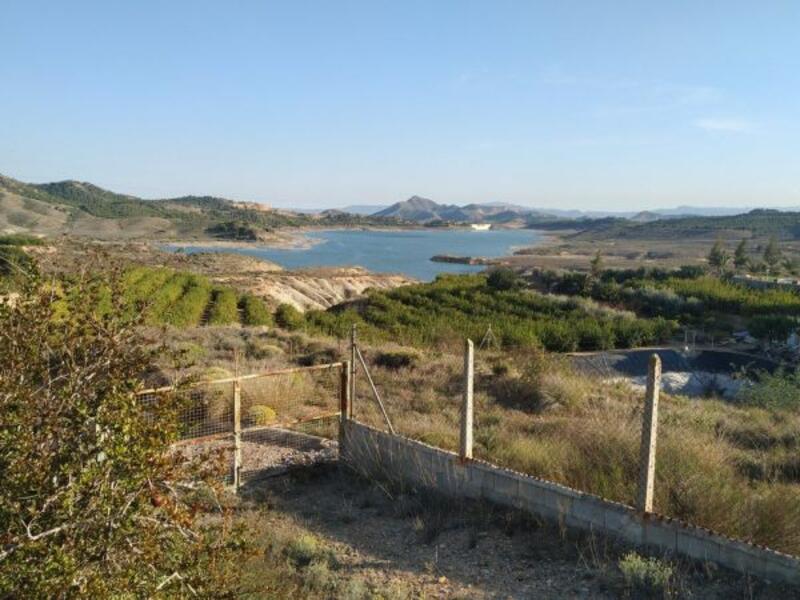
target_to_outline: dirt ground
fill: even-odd
[[[246,507],[268,507],[272,517],[289,521],[323,539],[334,548],[342,577],[360,578],[382,597],[381,589],[405,589],[412,598],[632,598],[617,565],[620,557],[630,549],[601,538],[583,535],[577,536],[522,514],[479,503],[457,503],[429,495],[398,491],[363,480],[343,467],[329,465],[295,472],[290,475],[252,483],[243,490]],[[798,591],[773,587],[714,567],[670,560],[676,574],[665,598],[800,598]]]

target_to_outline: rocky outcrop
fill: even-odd
[[[337,304],[351,300],[363,295],[367,289],[389,289],[413,283],[413,279],[399,275],[387,275],[375,274],[360,268],[348,268],[346,269],[316,269],[304,271],[280,272],[248,273],[246,277],[237,276],[224,278],[227,283],[241,289],[247,289],[274,305],[288,303],[303,311],[314,309],[326,309]]]

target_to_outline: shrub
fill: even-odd
[[[277,413],[273,408],[267,405],[252,405],[249,411],[249,416],[252,423],[257,426],[267,425],[276,421],[277,419]]]
[[[179,327],[196,326],[200,324],[211,296],[210,284],[205,277],[190,275],[185,278],[182,295],[168,308],[163,315],[154,315],[158,320]]]
[[[213,527],[200,497],[175,490],[175,482],[189,482],[200,492],[222,493],[213,461],[206,461],[207,478],[190,463],[169,449],[180,433],[178,416],[184,407],[182,394],[163,394],[156,402],[146,403],[135,397],[143,375],[152,371],[158,356],[151,340],[141,338],[136,321],[114,309],[99,317],[93,307],[99,302],[98,289],[120,290],[119,282],[58,281],[56,287],[61,290],[69,318],[56,318],[50,287],[31,280],[15,305],[0,305],[0,414],[4,415],[0,438],[0,469],[4,475],[0,493],[0,529],[3,533],[3,552],[0,561],[0,588],[3,596],[19,598],[184,596],[223,597],[235,596],[239,574],[241,539],[227,527]],[[117,310],[123,305],[116,292],[111,301]]]
[[[275,321],[278,326],[291,331],[299,329],[303,326],[304,320],[303,314],[292,305],[284,303],[279,305],[275,313]]]
[[[242,321],[244,325],[251,326],[270,326],[273,322],[272,317],[265,303],[260,298],[246,293],[240,300],[240,306],[242,310]]]
[[[329,550],[323,547],[319,540],[311,534],[303,533],[287,543],[284,551],[287,557],[294,566],[299,567],[305,567],[309,565],[313,562],[327,562],[332,561],[332,555]]]
[[[413,351],[399,350],[394,351],[379,352],[375,358],[375,364],[385,368],[392,369],[409,368],[415,366],[419,358],[419,354]]]
[[[635,552],[628,552],[619,562],[619,567],[627,585],[636,597],[650,598],[667,595],[668,587],[673,576],[673,567],[666,562],[653,558],[643,558]]]
[[[208,319],[208,325],[227,325],[239,322],[239,313],[236,292],[229,288],[215,288],[212,293],[212,303]]]
[[[517,274],[511,269],[503,267],[491,269],[487,278],[487,284],[491,289],[499,291],[510,290],[519,287],[520,282]]]

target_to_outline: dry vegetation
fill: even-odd
[[[624,384],[609,384],[572,373],[566,363],[540,353],[529,353],[512,361],[503,355],[479,354],[476,376],[476,408],[475,425],[476,457],[632,505],[635,493],[643,399]],[[795,453],[800,441],[800,418],[794,409],[772,410],[748,406],[737,406],[717,400],[663,396],[661,409],[655,511],[794,554],[800,553],[800,471]],[[398,432],[453,451],[458,447],[461,358],[443,355],[414,367],[396,370],[373,366],[373,376],[386,397],[388,411]],[[357,417],[380,427],[383,423],[364,385],[355,407]]]

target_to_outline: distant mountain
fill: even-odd
[[[505,203],[495,202],[480,204],[473,203],[462,206],[447,204],[440,204],[432,200],[417,196],[413,196],[407,200],[396,203],[375,213],[375,217],[392,218],[421,223],[443,222],[464,223],[472,223],[487,222],[501,224],[509,223],[517,221],[523,223],[535,216],[548,216],[535,210]]]
[[[365,215],[373,215],[387,208],[387,205],[368,205],[349,205],[339,209],[344,212],[352,214]]]

